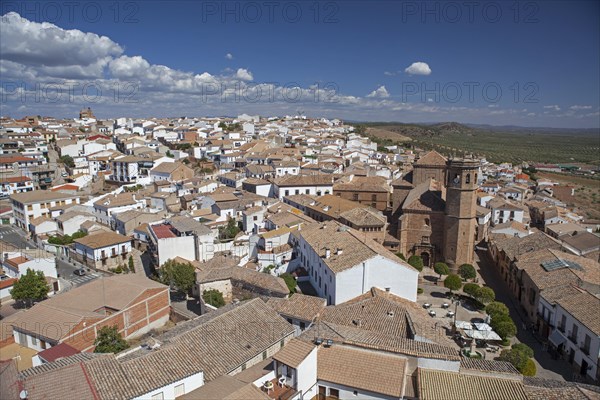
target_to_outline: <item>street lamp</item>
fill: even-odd
[[[457,309],[460,303],[460,301],[461,300],[457,299],[455,301],[455,310],[453,318],[453,327],[455,334],[457,330],[456,328],[456,325]]]

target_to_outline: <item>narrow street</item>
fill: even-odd
[[[508,287],[492,263],[486,251],[478,250],[476,253],[475,262],[483,281],[491,288],[495,291],[497,301],[503,302],[509,309],[511,317],[517,327],[517,334],[513,341],[515,343],[522,343],[526,344],[532,348],[534,352],[534,357],[537,369],[536,377],[548,379],[565,380],[572,380],[573,376],[571,367],[564,359],[553,360],[547,350],[545,345],[539,339],[535,337],[531,330],[527,329],[528,321],[521,311],[517,302],[511,297]]]

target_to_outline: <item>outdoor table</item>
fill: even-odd
[[[266,381],[263,386],[267,391],[268,394],[269,392],[269,391],[274,389],[274,385],[273,382],[269,381]]]
[[[448,303],[444,303],[443,302],[442,307],[446,309],[447,307],[448,309],[449,305]]]
[[[448,311],[447,314],[448,317],[453,317],[455,313],[452,311]]]
[[[435,316],[436,316],[436,312],[434,310],[430,310],[429,313],[432,317]]]
[[[426,303],[422,306],[427,309],[431,307],[431,304],[427,303]]]

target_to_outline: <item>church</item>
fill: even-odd
[[[454,271],[464,263],[472,264],[476,232],[476,196],[479,167],[479,161],[469,158],[455,158],[447,159],[436,151],[431,151],[419,159],[413,166],[413,170],[404,177],[393,181],[392,208],[392,218],[397,224],[397,237],[400,243],[398,250],[408,258],[413,255],[422,256],[425,266],[432,266],[436,262],[445,262]]]

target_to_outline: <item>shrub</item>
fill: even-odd
[[[128,267],[131,272],[135,272],[134,261],[132,256],[130,254],[128,262]]]
[[[117,353],[124,350],[128,348],[129,346],[118,331],[118,329],[116,325],[112,326],[105,326],[99,329],[96,339],[94,343],[95,347],[94,352],[97,353]]]
[[[448,275],[450,272],[448,265],[442,262],[436,262],[434,266],[434,270],[440,277],[440,279],[442,275]]]
[[[116,267],[114,271],[116,274],[120,274],[123,273],[123,269],[122,269],[121,265],[120,265]]]
[[[417,255],[414,255],[408,258],[408,264],[412,266],[420,272],[422,271],[424,266],[422,257],[421,257]]]
[[[395,254],[397,255],[396,256],[400,258],[401,260],[406,261],[406,258],[403,253],[399,252]]]
[[[203,292],[202,297],[205,303],[217,308],[221,307],[225,305],[225,301],[224,300],[223,295],[219,290],[215,289],[210,289]]]
[[[283,279],[288,287],[290,293],[295,293],[296,289],[296,284],[297,286],[296,280],[291,274],[287,273],[282,273],[279,277]]]
[[[422,288],[418,288],[417,291],[418,294],[422,294],[424,292]]]
[[[459,290],[462,286],[462,281],[460,277],[458,275],[454,274],[449,274],[444,281],[444,287],[448,288],[449,289],[451,293],[456,290]]]
[[[533,358],[534,354],[534,352],[532,348],[527,345],[523,343],[517,343],[513,345],[512,344],[512,349],[518,351],[520,351],[526,354],[529,358]]]
[[[476,278],[476,271],[474,267],[470,264],[462,264],[459,268],[459,275],[465,280],[473,279]]]
[[[463,292],[468,295],[474,298],[476,298],[477,292],[479,291],[480,287],[478,284],[472,283],[466,283],[463,288]]]
[[[528,359],[524,367],[520,372],[525,376],[535,376],[536,374],[536,365],[532,358]]]

